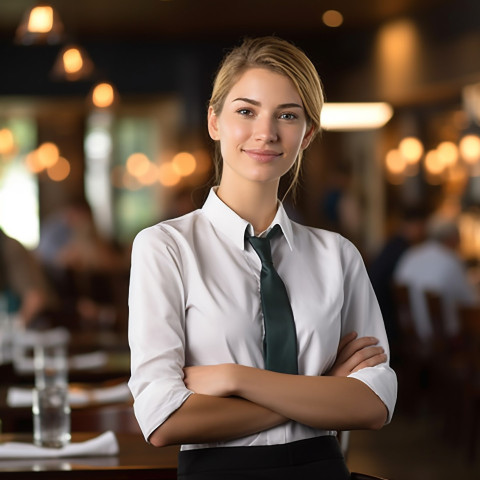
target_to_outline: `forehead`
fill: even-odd
[[[289,77],[265,68],[250,68],[243,72],[232,86],[226,99],[231,101],[237,98],[247,98],[260,101],[267,96],[269,100],[278,99],[278,103],[288,103],[293,102],[302,104],[301,98],[295,86]]]

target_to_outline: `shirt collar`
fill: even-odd
[[[236,245],[242,250],[245,248],[245,232],[248,227],[249,234],[253,234],[253,228],[250,223],[242,218],[220,200],[216,193],[216,187],[213,187],[210,191],[208,196],[202,208],[202,211],[217,230],[221,231],[225,235]],[[266,234],[274,225],[279,224],[290,248],[292,251],[294,246],[293,239],[293,235],[291,222],[281,202],[279,200],[277,212],[274,219],[271,224],[264,233]]]

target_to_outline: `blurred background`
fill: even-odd
[[[9,311],[21,311],[28,328],[45,328],[61,324],[73,330],[126,333],[130,245],[136,233],[144,227],[201,206],[212,180],[211,145],[206,130],[206,110],[213,78],[220,59],[245,36],[276,34],[293,42],[307,53],[319,71],[325,90],[324,130],[307,152],[298,197],[285,199],[292,217],[306,224],[338,231],[354,242],[370,267],[390,237],[396,233],[407,209],[418,209],[430,215],[456,219],[460,235],[458,253],[477,287],[480,245],[480,3],[476,0],[296,0],[245,0],[236,3],[217,0],[91,0],[38,3],[27,0],[0,0],[0,228],[14,245],[11,252],[24,247],[31,259],[17,261],[13,267],[2,261],[4,272],[32,262],[16,283],[31,285],[29,299],[7,300]],[[445,417],[432,409],[421,373],[420,391],[399,403],[398,420],[380,432],[351,434],[349,459],[355,467],[392,478],[474,478],[479,466],[478,457],[456,437],[473,436],[455,427],[439,436]],[[478,380],[475,413],[467,422],[479,421]],[[395,359],[401,371],[405,358]],[[411,372],[403,369],[408,383]]]

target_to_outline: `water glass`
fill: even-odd
[[[68,386],[50,386],[43,388],[35,388],[33,391],[33,402],[32,407],[34,431],[34,443],[39,446],[53,448],[60,448],[68,444],[71,438],[70,413],[70,409],[68,397]]]
[[[37,388],[41,389],[52,386],[60,386],[65,387],[68,383],[68,361],[66,349],[64,345],[45,346],[46,345],[37,345],[34,350],[35,384]]]

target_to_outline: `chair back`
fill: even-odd
[[[465,353],[467,357],[469,366],[473,377],[480,373],[480,305],[474,306],[461,306],[458,308],[461,330],[462,340]]]
[[[443,303],[441,295],[435,292],[426,290],[424,293],[430,319],[433,333],[433,349],[436,354],[445,354],[449,346],[449,338],[445,328],[445,319]]]
[[[392,288],[395,302],[396,314],[396,318],[401,336],[402,343],[406,343],[415,349],[420,342],[415,325],[412,312],[410,294],[408,286],[401,284],[393,284]]]

